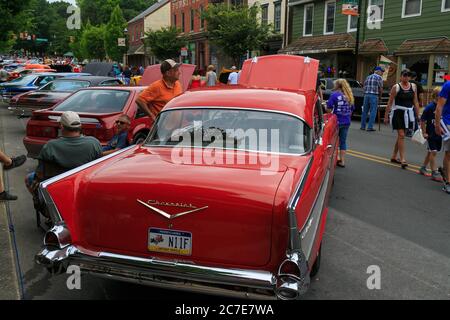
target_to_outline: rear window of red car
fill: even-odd
[[[129,97],[130,93],[129,91],[121,90],[100,90],[82,90],[75,93],[59,104],[54,110],[57,111],[72,111],[82,113],[113,113],[122,111]]]
[[[218,109],[212,108],[185,108],[165,111],[161,113],[146,143],[146,144],[152,146],[195,147],[270,152],[275,153],[302,154],[308,152],[311,147],[311,129],[300,119],[291,115],[274,112],[259,111],[222,108]]]

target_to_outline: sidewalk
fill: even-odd
[[[19,300],[20,298],[17,276],[15,265],[14,252],[11,240],[11,236],[9,230],[9,225],[7,213],[6,204],[0,201],[0,300]],[[3,171],[0,167],[0,179],[3,179]]]

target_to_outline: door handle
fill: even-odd
[[[326,149],[328,150],[334,147],[332,146],[334,145],[330,144],[326,146],[328,147]]]

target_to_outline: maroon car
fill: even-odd
[[[120,80],[111,77],[95,76],[76,76],[63,78],[52,81],[39,89],[39,90],[28,92],[14,96],[10,101],[9,109],[14,111],[15,114],[20,117],[27,117],[31,116],[33,111],[48,108],[63,100],[71,94],[76,91],[83,88],[99,86],[119,86],[123,84]]]
[[[26,126],[26,135],[23,141],[28,152],[28,156],[32,158],[36,158],[45,143],[60,136],[60,128],[59,121],[61,114],[65,111],[74,111],[79,114],[82,122],[82,134],[90,136],[94,136],[100,141],[102,145],[106,145],[113,136],[115,128],[115,122],[120,114],[127,114],[132,120],[128,138],[130,143],[137,143],[141,142],[146,138],[153,123],[137,106],[135,101],[144,87],[92,87],[77,91],[54,107],[43,110],[34,111]]]

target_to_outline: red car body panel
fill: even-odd
[[[149,117],[136,118],[137,108],[135,101],[143,88],[141,87],[92,87],[81,90],[118,90],[129,91],[130,95],[124,107],[122,112],[103,114],[79,113],[81,119],[87,118],[92,119],[96,119],[99,123],[82,123],[82,134],[96,137],[102,145],[106,145],[113,136],[115,131],[115,122],[118,116],[123,113],[128,115],[132,120],[128,137],[130,144],[138,132],[143,132],[147,133],[151,127],[152,123]],[[57,138],[59,125],[56,119],[51,119],[52,116],[60,116],[63,112],[53,111],[60,103],[48,109],[34,111],[33,115],[27,123],[27,134],[23,141],[28,153],[28,157],[36,158],[43,145],[50,140]],[[139,130],[135,129],[139,126]]]
[[[105,252],[113,255],[165,261],[166,271],[181,262],[193,266],[221,268],[227,270],[251,270],[273,275],[269,282],[279,297],[291,297],[285,292],[298,292],[298,289],[280,290],[274,288],[284,281],[287,271],[281,268],[285,262],[307,264],[307,270],[312,268],[320,249],[328,211],[327,205],[336,163],[338,132],[336,115],[324,115],[323,123],[316,123],[321,114],[315,93],[307,88],[279,90],[270,89],[242,88],[238,86],[234,89],[203,90],[188,92],[168,103],[163,112],[181,108],[235,108],[289,114],[304,120],[316,138],[311,150],[303,154],[276,154],[279,166],[269,169],[270,175],[261,174],[262,163],[208,165],[204,163],[181,164],[173,160],[173,147],[163,147],[139,145],[83,169],[59,178],[45,186],[71,236],[71,245],[86,252],[95,259]],[[147,246],[149,228],[178,230],[192,233],[192,254],[187,256],[149,251]],[[141,203],[155,200],[168,203],[190,204],[203,210],[169,220]],[[316,85],[317,65],[315,60],[305,62],[297,59],[296,63],[304,63],[306,69],[313,65],[306,87]],[[261,152],[230,150],[223,150],[224,154],[243,154],[245,158]],[[243,70],[248,86],[253,80],[247,61]],[[170,205],[162,208],[171,215],[178,213],[180,208]],[[291,258],[293,253],[303,253],[307,262]],[[193,149],[192,159],[204,152],[203,148]],[[295,62],[289,57],[290,64],[280,64],[285,68]],[[261,65],[271,72],[270,64]],[[303,280],[294,276],[295,281],[301,284]],[[278,77],[271,77],[275,84]],[[183,272],[179,276],[183,280]]]

